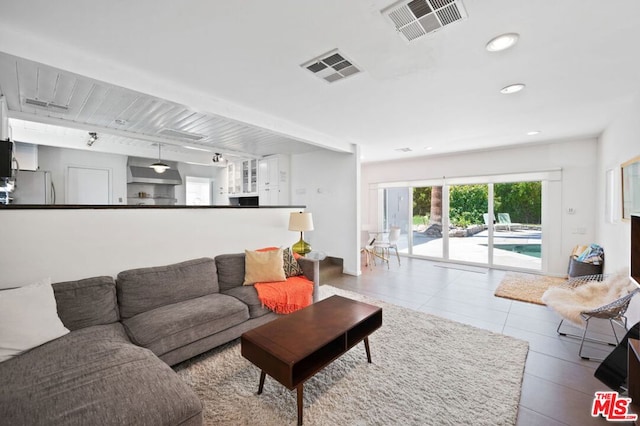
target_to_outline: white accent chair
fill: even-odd
[[[376,241],[373,246],[374,248],[374,254],[385,262],[387,263],[388,269],[389,267],[390,248],[395,250],[395,251],[399,266],[401,264],[397,246],[398,241],[400,236],[401,228],[397,227],[391,227],[389,233],[388,240],[380,242]]]
[[[585,341],[616,346],[619,341],[614,325],[615,323],[627,330],[627,320],[625,313],[633,296],[640,290],[625,274],[617,274],[612,276],[592,275],[572,278],[564,285],[548,289],[542,296],[542,301],[557,312],[562,318],[556,330],[559,335],[580,339],[580,348],[578,354],[582,359],[602,361],[582,354]],[[595,318],[608,320],[612,329],[615,343],[587,337],[590,321]],[[560,331],[565,319],[583,328],[581,335]]]

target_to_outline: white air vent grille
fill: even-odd
[[[165,128],[157,132],[161,135],[172,138],[185,139],[195,141],[200,140],[206,137],[203,135],[172,129]]]
[[[361,71],[355,64],[336,49],[304,63],[300,66],[314,73],[318,77],[330,83],[341,80],[347,77],[360,72]]]
[[[65,111],[69,109],[69,107],[64,105],[59,105],[52,102],[43,101],[38,99],[30,98],[25,98],[24,101],[25,104],[30,105],[41,108],[53,108],[61,110],[65,110]]]
[[[447,25],[465,19],[467,15],[461,0],[403,0],[381,11],[381,13],[389,18],[398,32],[403,35],[407,41],[411,41],[438,30]]]

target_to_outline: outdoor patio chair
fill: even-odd
[[[508,225],[503,224],[498,222],[494,217],[493,225],[494,231],[498,231],[500,227],[504,229],[508,229]],[[487,213],[483,213],[483,216],[485,224],[489,229],[489,214]]]
[[[510,214],[508,213],[498,213],[497,216],[497,221],[496,227],[501,226],[507,228],[508,231],[512,231],[514,227],[518,228],[522,228],[522,224],[518,223],[512,223],[511,221]]]
[[[614,325],[615,323],[627,330],[627,320],[625,313],[633,296],[640,290],[625,274],[617,274],[612,276],[598,275],[591,275],[572,278],[564,285],[557,287],[552,287],[543,294],[542,301],[557,312],[562,318],[556,330],[559,335],[580,339],[580,347],[578,353],[581,359],[601,361],[603,360],[582,355],[585,341],[616,346],[619,341]],[[595,318],[605,319],[609,321],[616,343],[587,337],[590,321]],[[565,319],[583,328],[582,335],[572,334],[560,331]]]

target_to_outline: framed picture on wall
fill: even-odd
[[[629,220],[632,214],[640,214],[640,155],[626,162],[621,165],[622,175],[622,216],[624,220]]]

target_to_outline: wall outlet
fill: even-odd
[[[567,210],[567,213],[571,215],[575,214],[576,213],[575,208],[571,207],[570,206]]]

